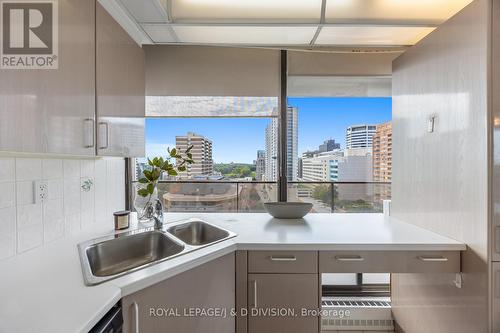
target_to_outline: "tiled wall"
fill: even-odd
[[[29,158],[0,157],[0,260],[42,246],[55,240],[77,232],[94,223],[108,223],[111,227],[113,223],[112,213],[125,207],[125,164],[122,158],[89,159]],[[47,181],[48,187],[48,198],[43,202],[35,204],[34,193],[34,181]],[[89,179],[93,183],[86,191],[81,185]]]

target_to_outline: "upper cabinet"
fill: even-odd
[[[135,43],[121,27],[107,12],[101,5],[97,3],[96,12],[96,94],[97,116],[97,154],[103,156],[144,156],[145,77],[145,57],[143,49]]]
[[[95,5],[93,1],[68,0],[55,2],[59,19],[53,25],[58,37],[53,46],[58,48],[58,69],[8,68],[0,68],[0,151],[67,154],[80,155],[95,155],[94,135],[95,105]],[[23,41],[23,46],[29,48],[28,41]]]
[[[132,157],[144,155],[145,76],[143,51],[99,4],[92,0],[66,0],[53,3],[52,21],[45,17],[48,12],[41,11],[43,19],[51,23],[54,34],[51,46],[57,50],[57,68],[53,69],[28,67],[23,69],[17,68],[0,68],[0,151],[60,154],[95,156],[95,155]],[[6,35],[12,37],[8,44],[19,49],[29,47],[33,42],[38,49],[18,52],[30,57],[36,54],[44,44],[44,34],[34,39],[34,31],[28,40],[15,41],[15,32]],[[30,10],[23,15],[32,15]]]

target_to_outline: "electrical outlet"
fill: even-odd
[[[34,193],[35,197],[34,199],[35,203],[45,202],[48,198],[48,182],[46,181],[35,181],[34,184]]]

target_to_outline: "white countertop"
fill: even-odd
[[[311,214],[301,220],[278,220],[265,213],[225,213],[195,214],[167,213],[165,223],[190,218],[199,218],[237,233],[237,237],[163,262],[90,288],[84,284],[76,245],[80,242],[112,233],[113,230],[95,226],[79,234],[0,262],[0,333],[49,332],[86,332],[122,297],[236,250],[370,250],[383,251],[400,250],[455,251],[467,249],[464,244],[418,227],[385,217],[381,214]]]

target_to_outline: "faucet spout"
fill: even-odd
[[[157,230],[161,230],[163,227],[163,206],[160,200],[158,199],[156,199],[154,206],[154,211],[153,215],[154,223],[154,229]]]

